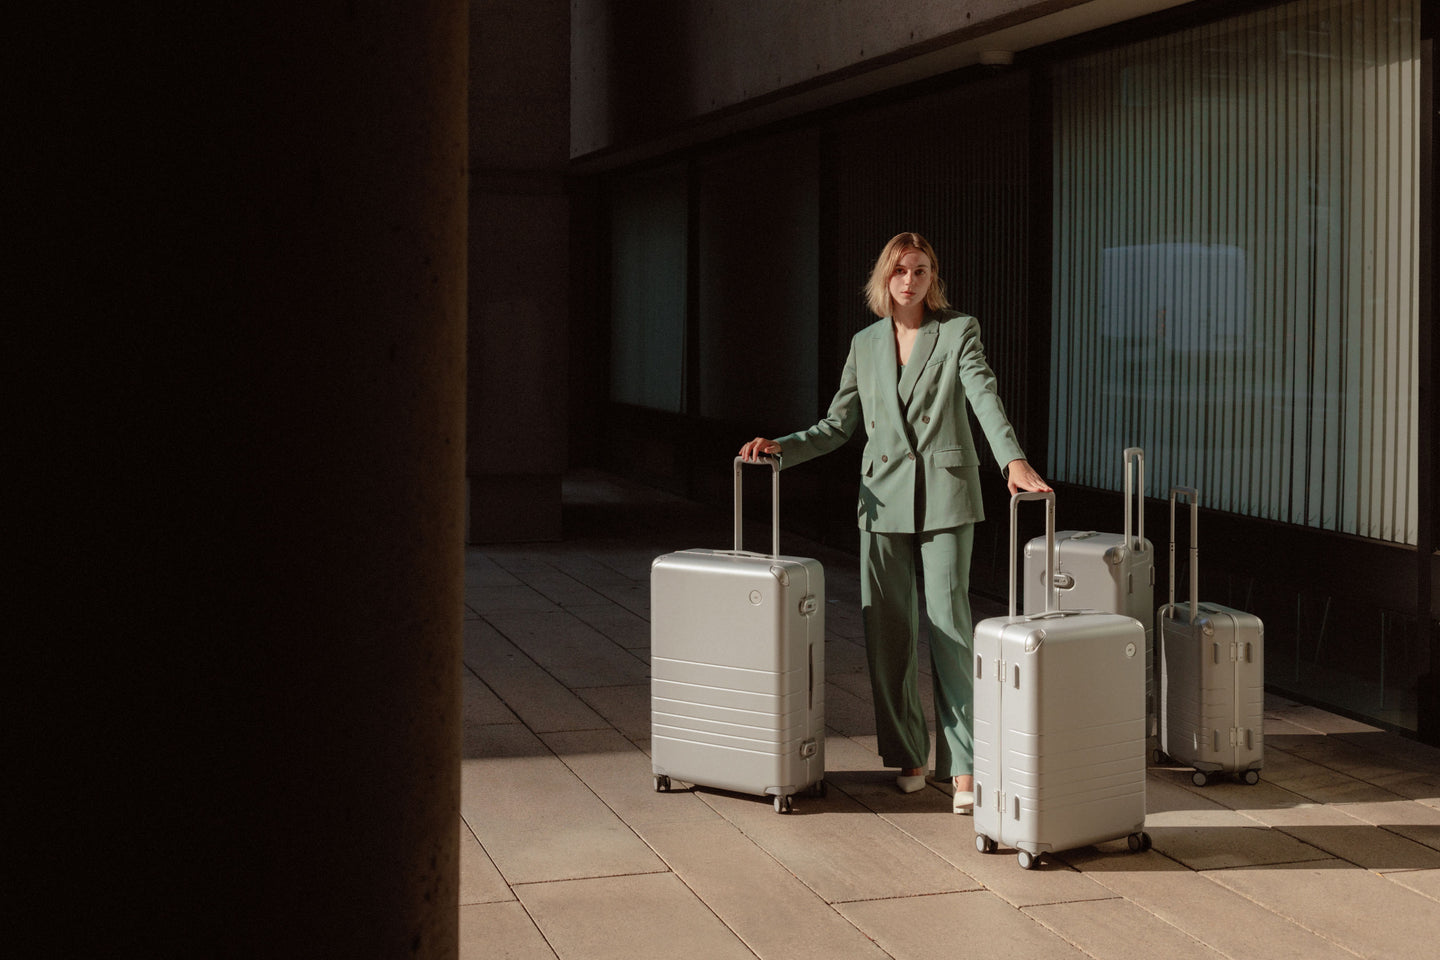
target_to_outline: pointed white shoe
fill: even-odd
[[[897,776],[896,781],[898,788],[904,793],[912,793],[920,790],[926,785],[926,777],[922,774],[908,776],[904,775]]]
[[[960,815],[972,815],[974,807],[974,795],[973,791],[960,791],[956,790],[953,796],[953,813]]]

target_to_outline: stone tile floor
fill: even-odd
[[[655,793],[648,755],[649,568],[653,557],[673,549],[729,545],[732,520],[708,508],[607,476],[583,473],[566,480],[566,541],[473,548],[467,551],[460,917],[462,958],[767,958],[1192,958],[1434,958],[1440,949],[1440,750],[1276,696],[1266,700],[1266,766],[1256,787],[1223,782],[1195,788],[1186,769],[1152,765],[1147,786],[1149,852],[1132,854],[1123,840],[1049,856],[1037,870],[1021,870],[1012,853],[980,854],[969,818],[955,817],[942,787],[901,796],[875,753],[853,557],[792,537],[782,537],[782,553],[818,557],[826,565],[827,795],[796,798],[794,814],[779,817],[766,799],[704,789]],[[768,540],[767,529],[746,527],[751,544]],[[977,599],[977,618],[1004,612]]]

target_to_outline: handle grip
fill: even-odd
[[[748,461],[737,455],[734,459],[734,550],[739,552],[742,548],[742,468],[747,462],[759,465],[769,464],[772,468],[772,556],[778,557],[780,552],[779,547],[779,476],[780,468],[779,461],[771,456],[762,456],[754,461]]]
[[[1198,520],[1199,499],[1198,493],[1194,488],[1177,486],[1170,489],[1170,529],[1169,560],[1170,566],[1168,611],[1171,619],[1175,619],[1175,594],[1176,564],[1175,559],[1176,507],[1177,497],[1188,497],[1191,508],[1189,591],[1190,622],[1194,623],[1198,614]]]
[[[1054,569],[1055,543],[1055,496],[1053,492],[1036,492],[1023,491],[1013,494],[1010,500],[1009,600],[1009,615],[1012,619],[1017,615],[1016,560],[1018,541],[1018,503],[1027,500],[1046,500],[1045,549],[1046,562],[1044,582],[1046,586],[1045,613],[1054,612],[1057,608]]]
[[[1143,448],[1131,447],[1124,450],[1123,455],[1125,482],[1124,524],[1123,528],[1124,540],[1127,549],[1138,552],[1144,547],[1144,499],[1145,481]],[[1138,530],[1132,542],[1132,509],[1138,517]],[[1132,464],[1138,476],[1138,487],[1132,485]]]

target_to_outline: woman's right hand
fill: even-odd
[[[742,459],[748,462],[756,462],[762,455],[775,455],[781,452],[780,444],[765,438],[758,437],[746,443],[740,448],[739,455]]]

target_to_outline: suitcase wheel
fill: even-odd
[[[1152,849],[1152,840],[1149,834],[1143,831],[1129,835],[1128,840],[1129,847],[1132,852],[1143,852]]]
[[[1208,785],[1210,778],[1206,772],[1197,770],[1192,775],[1192,782],[1198,787],[1204,787]]]
[[[655,775],[655,788],[656,792],[669,792],[671,784],[670,778],[666,775]]]
[[[1260,778],[1259,771],[1252,769],[1245,771],[1243,778],[1243,782],[1248,785],[1254,785],[1258,783]]]
[[[1158,748],[1157,748],[1152,751],[1151,760],[1156,765],[1162,765],[1166,763],[1168,758],[1164,752]]]
[[[827,796],[828,790],[825,780],[821,779],[811,786],[809,791],[812,796],[823,798]]]
[[[980,853],[985,854],[993,853],[997,848],[997,842],[982,834],[977,834],[975,842],[976,848]]]
[[[776,814],[787,814],[793,811],[792,799],[790,795],[776,795],[774,801],[774,806]]]
[[[1020,850],[1017,855],[1018,864],[1024,869],[1031,870],[1038,867],[1040,858],[1038,854],[1033,854],[1024,850]]]

